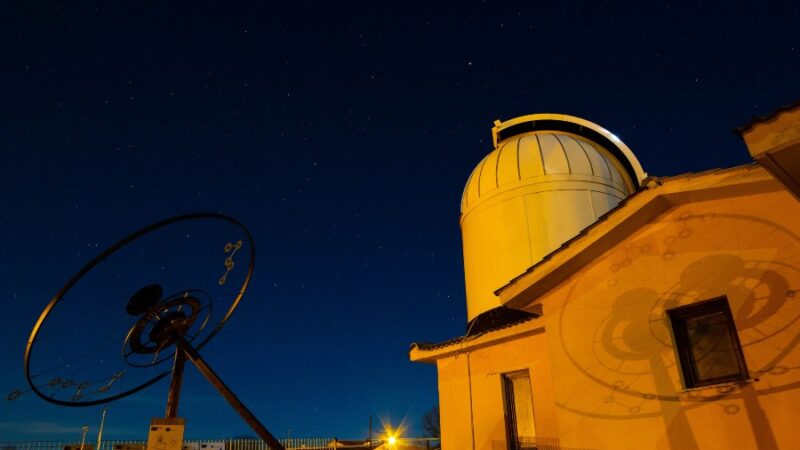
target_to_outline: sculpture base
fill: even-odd
[[[146,450],[182,450],[185,422],[185,418],[152,418],[149,431]]]

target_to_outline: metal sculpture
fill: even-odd
[[[283,450],[283,446],[225,384],[198,352],[226,323],[238,305],[248,286],[253,272],[255,253],[252,235],[246,227],[233,218],[217,213],[195,213],[170,218],[138,230],[101,252],[69,279],[44,309],[34,326],[25,350],[24,370],[31,390],[48,402],[66,406],[88,406],[106,403],[131,395],[171,375],[166,411],[167,419],[177,416],[184,364],[188,359],[253,429],[274,450]],[[18,390],[9,394],[8,399],[13,400],[24,393]],[[173,361],[171,368],[162,365],[167,360]]]

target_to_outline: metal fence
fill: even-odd
[[[386,448],[381,441],[375,440],[371,444],[366,440],[342,440],[335,438],[314,437],[310,438],[285,438],[279,440],[287,450],[357,449],[370,449],[381,450]],[[198,440],[186,439],[182,450],[270,450],[268,445],[263,441],[256,439],[204,439]],[[0,450],[81,450],[81,441],[32,441],[6,442],[0,441]],[[558,439],[538,438],[526,438],[519,439],[514,447],[519,450],[591,450],[560,446]],[[102,442],[100,450],[146,450],[146,441],[138,440],[107,440]],[[399,448],[430,449],[437,449],[441,446],[439,439],[404,439]],[[95,444],[87,440],[83,446],[83,450],[94,450]]]
[[[270,450],[268,445],[263,441],[255,439],[210,439],[196,440],[186,439],[183,450]],[[286,449],[304,449],[308,450],[339,448],[370,449],[369,443],[365,440],[361,442],[351,441],[342,441],[335,438],[314,437],[312,438],[293,438],[279,439]],[[81,441],[34,441],[4,442],[0,441],[0,450],[81,450]],[[145,450],[147,441],[137,440],[106,440],[101,443],[100,450]],[[88,441],[83,445],[83,450],[94,450],[95,444]],[[380,445],[376,441],[371,448],[376,448]]]

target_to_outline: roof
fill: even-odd
[[[457,357],[461,354],[466,353],[507,342],[516,340],[539,334],[544,332],[544,321],[532,317],[513,323],[508,323],[502,326],[477,334],[459,337],[435,344],[416,343],[411,345],[409,352],[409,357],[411,361],[419,362],[434,363],[438,360],[448,357]]]
[[[466,334],[465,336],[461,336],[452,338],[447,340],[436,343],[420,342],[422,343],[411,343],[410,349],[416,348],[420,350],[426,351],[435,350],[451,346],[463,341],[467,338]]]
[[[756,119],[748,125],[738,130],[747,147],[749,154],[786,187],[796,198],[800,201],[800,100],[776,110],[776,111],[769,115]]]
[[[755,117],[751,119],[751,121],[739,127],[735,128],[734,132],[741,135],[752,128],[754,126],[760,123],[767,122],[777,117],[780,113],[791,110],[800,106],[800,99],[795,100],[795,101],[780,107],[773,111],[765,115]]]
[[[425,351],[440,349],[461,343],[466,340],[511,327],[537,318],[540,315],[532,313],[501,306],[485,312],[474,318],[468,325],[466,335],[457,337],[444,341],[436,343],[411,343],[411,349],[415,348]]]
[[[505,328],[512,325],[536,318],[540,315],[529,312],[500,306],[484,312],[475,317],[468,323],[466,336],[470,337]]]

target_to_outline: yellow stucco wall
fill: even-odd
[[[561,445],[567,448],[598,449],[655,449],[800,448],[797,427],[800,412],[800,205],[788,192],[780,191],[698,202],[675,207],[587,265],[536,302],[542,304],[552,374],[554,402]],[[728,297],[752,382],[685,391],[665,310],[724,295]],[[497,346],[492,357],[501,367],[508,351]],[[540,408],[542,390],[534,388],[534,404]],[[546,356],[530,352],[532,362]]]
[[[501,375],[526,369],[530,372],[537,437],[555,439],[558,435],[548,357],[547,341],[543,327],[538,326],[533,332],[499,344],[481,348],[472,348],[437,360],[443,449],[480,449],[507,450]],[[530,328],[533,324],[529,322],[518,326],[524,329]]]

